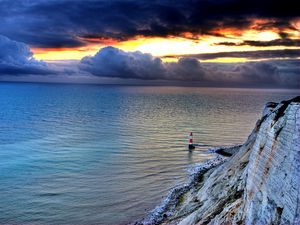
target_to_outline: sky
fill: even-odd
[[[21,81],[126,84],[219,86],[234,87],[300,88],[300,14],[295,0],[180,0],[63,0],[14,0],[0,0],[0,81]]]

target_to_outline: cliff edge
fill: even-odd
[[[300,96],[291,100],[278,103],[268,103],[264,109],[262,118],[257,122],[254,129],[244,144],[237,147],[235,152],[229,152],[233,155],[226,160],[217,160],[217,163],[210,163],[199,170],[190,183],[173,191],[165,205],[154,212],[148,217],[138,224],[178,224],[182,225],[205,224],[300,224]]]

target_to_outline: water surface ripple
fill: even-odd
[[[264,90],[176,87],[137,87],[113,86],[45,84],[15,83],[0,83],[0,223],[73,224],[121,224],[141,218],[162,201],[162,197],[177,183],[186,181],[188,166],[205,160],[211,157],[206,151],[207,147],[201,147],[191,153],[186,150],[186,136],[189,131],[195,132],[195,141],[209,146],[230,145],[243,142],[255,124],[265,102],[287,99],[299,94],[295,91],[283,90]]]

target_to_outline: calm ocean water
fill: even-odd
[[[171,187],[187,179],[187,168],[194,163],[202,162],[211,156],[205,150],[211,146],[241,144],[247,137],[261,113],[264,103],[268,101],[279,101],[299,95],[299,91],[280,90],[230,89],[182,87],[140,87],[17,83],[0,83],[0,223],[71,224],[120,224],[142,218],[153,208],[160,203]],[[195,142],[209,145],[196,149],[193,153],[188,152],[186,138],[189,131],[194,131]]]

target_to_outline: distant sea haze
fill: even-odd
[[[84,85],[18,83],[0,83],[0,224],[22,224],[26,223],[43,224],[120,224],[134,221],[143,218],[151,210],[162,201],[162,197],[167,195],[168,191],[177,184],[187,181],[189,167],[212,157],[206,148],[223,145],[230,145],[242,143],[251,131],[261,114],[264,104],[269,101],[279,101],[292,98],[300,93],[296,90],[199,88],[195,87],[148,87]],[[208,146],[198,147],[192,152],[187,151],[187,137],[190,131],[194,131],[194,141]]]

